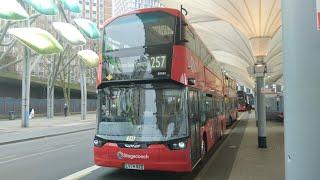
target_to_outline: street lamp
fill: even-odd
[[[60,65],[63,59],[64,52],[59,54],[59,58],[57,63],[54,62],[52,68],[49,70],[51,71],[47,84],[47,116],[50,120],[54,115],[54,86],[56,79],[56,77],[59,71]],[[64,8],[74,13],[80,13],[81,11],[79,1],[75,0],[56,0],[54,1],[63,16],[63,17],[66,22],[70,22],[69,21],[66,15]],[[68,63],[65,64],[63,68],[67,66],[71,61],[73,58],[70,59]],[[69,44],[74,45],[75,42],[70,41]],[[71,39],[65,37],[64,37],[68,42],[68,40],[72,40]],[[65,30],[63,30],[59,32],[61,33]],[[68,45],[66,49],[70,48]],[[53,1],[51,0],[45,0],[48,1]],[[33,1],[37,1],[39,0],[35,0]],[[59,26],[61,25],[57,25],[55,26]],[[60,28],[56,28],[56,30],[58,29]]]
[[[97,65],[99,57],[95,53],[95,52],[88,50],[83,50],[85,51],[80,51],[78,54],[83,61],[80,62],[81,70],[81,94],[82,96],[81,101],[82,106],[81,115],[81,119],[85,119],[86,117],[87,97],[86,82],[85,63],[89,64],[91,66],[89,62],[94,62],[93,65]],[[78,18],[79,19],[74,19],[75,24],[79,27],[80,31],[88,38],[94,40],[100,38],[100,33],[96,25],[96,24],[91,21],[86,19]]]
[[[63,47],[60,44],[51,34],[46,31],[39,28],[14,28],[8,30],[8,33],[12,35],[16,38],[23,44],[30,49],[39,54],[44,55],[55,54],[63,51]],[[28,120],[29,115],[30,91],[30,77],[31,71],[29,55],[28,51],[26,51],[26,55],[24,61],[24,66],[22,82],[22,127],[29,127],[29,118]]]
[[[55,22],[54,21],[53,26],[56,32],[65,39],[70,45],[75,46],[81,46],[86,44],[86,40],[84,36],[82,34],[76,27],[69,23],[59,22]],[[81,72],[80,70],[81,76],[81,119],[85,119],[86,111],[86,96],[85,91],[86,87],[85,80],[82,79],[84,73],[85,75],[85,68],[82,63],[80,64],[81,68]],[[70,61],[73,60],[72,58]]]
[[[22,1],[28,4],[38,12],[41,14],[48,15],[57,15],[59,12],[57,5],[51,0],[24,0]]]
[[[30,55],[29,49],[30,49],[39,54],[43,55],[60,53],[60,57],[57,65],[59,66],[62,60],[63,52],[66,51],[50,33],[38,28],[15,28],[10,30],[9,34],[14,36],[28,48],[25,48],[25,58],[23,62],[23,67],[24,69],[22,81],[23,86],[22,91],[22,127],[28,127],[28,119],[30,88],[30,75],[31,69],[29,57]],[[91,39],[98,39],[100,35],[99,31],[93,22],[83,19],[77,19],[75,22],[81,31],[81,32],[71,24],[58,22],[54,23],[54,29],[72,46],[81,46],[86,44],[87,42],[82,33]],[[41,14],[48,15],[57,15],[61,11],[66,21],[68,21],[65,13],[63,7],[74,13],[81,13],[81,8],[78,0],[20,0],[26,9],[28,4],[30,6],[36,11]],[[0,37],[0,41],[1,43],[10,25],[10,21],[25,21],[26,26],[30,27],[30,20],[40,15],[36,14],[29,18],[27,11],[15,0],[6,1],[0,0],[1,4],[0,9],[0,18],[8,21],[5,26]],[[53,88],[49,88],[54,83],[56,75],[58,74],[59,68],[57,68],[52,74],[53,78],[48,82],[48,93],[53,94]],[[48,107],[52,106],[53,100],[53,95],[50,101],[48,101]],[[48,108],[48,114],[53,114],[52,108]],[[15,46],[13,42],[10,46],[11,47]],[[39,59],[39,58],[33,62],[35,63]],[[70,45],[65,48],[68,49]]]
[[[34,51],[39,54],[51,54],[62,51],[62,46],[54,39],[52,35],[45,31],[40,29],[30,29],[27,28],[23,29],[11,29],[10,33],[26,46],[25,51],[25,55],[23,60],[23,64],[22,91],[22,127],[28,127],[28,114],[29,110],[30,88],[30,73],[32,69],[30,62],[30,48]],[[26,26],[30,28],[31,21],[40,15],[37,14],[29,16],[26,10],[22,6],[22,5],[15,0],[5,1],[6,0],[1,0],[0,13],[0,18],[8,21],[6,24],[4,29],[0,38],[1,43],[9,27],[12,23],[9,22],[14,21],[24,21]],[[22,0],[22,4],[27,8],[28,4],[41,14],[50,15],[55,15],[58,13],[58,9],[52,0]],[[6,54],[14,45],[16,41],[13,41],[6,52],[3,54]],[[33,63],[34,63],[42,57],[38,57]],[[2,54],[1,58],[5,56]]]
[[[37,53],[42,55],[46,55],[55,54],[60,52],[63,51],[63,48],[59,42],[48,32],[42,29],[38,28],[14,28],[8,30],[8,33],[12,35],[16,38],[22,43],[29,48]]]
[[[0,10],[0,19],[8,20],[9,21],[19,21],[28,19],[29,17],[28,13],[25,10],[16,0],[4,1],[6,0],[0,0],[0,5],[1,3]]]
[[[81,118],[82,120],[86,119],[87,101],[87,97],[86,80],[86,66],[93,68],[93,67],[97,67],[97,66],[99,62],[99,57],[94,51],[90,50],[82,50],[77,53],[80,58],[82,61],[80,62],[81,74],[81,97]]]
[[[53,27],[57,33],[65,39],[70,45],[74,46],[78,46],[85,45],[87,42],[85,38],[81,33],[76,27],[69,23],[61,22],[53,22]]]
[[[64,6],[64,7],[70,11],[75,13],[79,13],[81,12],[81,8],[78,0],[60,0]]]
[[[258,62],[254,64],[254,73],[255,77],[264,77],[267,72],[267,67],[266,63],[262,62]]]
[[[84,35],[91,39],[98,39],[100,37],[100,33],[96,25],[96,24],[89,20],[81,18],[78,18],[74,19],[74,21]]]
[[[91,68],[94,68],[98,66],[99,60],[99,56],[94,51],[90,50],[82,50],[77,53],[78,55],[81,59],[86,65],[87,66]]]

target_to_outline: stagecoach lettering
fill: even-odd
[[[123,145],[127,148],[139,148],[142,146],[138,144],[125,144]]]

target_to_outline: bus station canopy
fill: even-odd
[[[250,71],[261,56],[260,52],[264,55],[263,60],[266,64],[268,69],[266,76],[266,83],[270,83],[283,84],[282,72],[282,41],[281,18],[281,4],[280,0],[270,0],[266,1],[256,0],[246,0],[242,1],[236,0],[203,0],[199,1],[189,0],[178,1],[166,0],[160,0],[165,7],[179,9],[181,4],[188,12],[186,18],[216,59],[227,73],[235,79],[240,84],[252,88],[254,87],[254,74]]]

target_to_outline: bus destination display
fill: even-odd
[[[166,64],[167,59],[166,55],[154,55],[156,56],[151,56],[149,57],[151,66],[151,68],[153,72],[166,71]]]

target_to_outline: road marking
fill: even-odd
[[[8,159],[16,157],[16,155],[7,155],[9,156],[1,157],[0,156],[0,160]]]
[[[10,162],[23,159],[36,156],[46,154],[46,153],[58,151],[64,149],[71,147],[76,146],[76,144],[72,144],[72,145],[65,146],[60,148],[50,150],[42,152],[31,154],[19,157],[12,159],[11,159],[4,161],[0,161],[0,164],[4,164]]]
[[[62,127],[60,126],[65,127],[74,126],[83,125],[92,124],[95,122],[79,122],[81,123],[76,123],[62,124],[57,125],[55,126]]]
[[[95,165],[93,166],[92,166],[88,168],[82,170],[70,175],[65,177],[59,180],[75,180],[80,179],[80,178],[85,176],[102,167]]]

